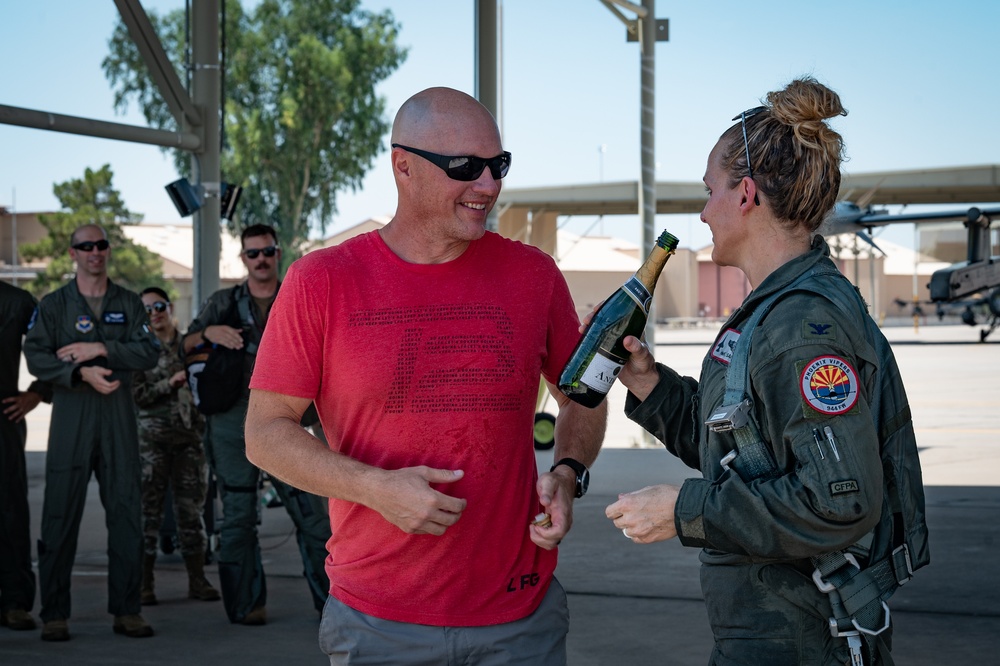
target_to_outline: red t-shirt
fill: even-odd
[[[528,525],[539,509],[532,432],[540,374],[554,383],[579,338],[579,322],[567,286],[553,260],[538,249],[491,233],[472,243],[459,259],[442,264],[409,264],[398,258],[374,231],[334,247],[308,254],[291,266],[274,305],[259,351],[250,387],[314,400],[331,448],[370,465],[390,470],[419,465],[465,471],[463,479],[438,489],[468,501],[461,519],[442,536],[408,535],[367,507],[336,499],[330,501],[331,534],[327,567],[333,596],[361,612],[388,620],[442,626],[483,626],[521,619],[535,610],[548,589],[557,556],[531,543]]]

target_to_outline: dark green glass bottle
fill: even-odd
[[[558,388],[571,399],[587,407],[594,408],[603,401],[630,355],[623,345],[624,338],[630,336],[641,337],[644,331],[655,285],[660,274],[668,259],[676,249],[679,240],[664,229],[650,254],[633,277],[608,298],[592,318],[574,352],[561,373]]]

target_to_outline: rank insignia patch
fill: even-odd
[[[857,403],[859,384],[856,371],[844,360],[835,356],[822,356],[813,360],[806,365],[800,378],[800,385],[802,396],[812,409],[820,413],[828,415],[842,414],[847,412]]]
[[[87,333],[94,329],[93,321],[89,315],[81,315],[76,318],[75,329],[82,333]]]
[[[807,339],[814,338],[821,338],[826,341],[835,340],[837,337],[836,325],[832,323],[804,320],[802,323],[802,336]]]

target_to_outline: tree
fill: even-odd
[[[23,245],[21,249],[22,256],[29,261],[45,258],[51,258],[44,272],[39,274],[28,286],[29,291],[40,297],[61,286],[74,271],[73,263],[68,253],[72,232],[80,226],[93,223],[104,228],[112,247],[112,256],[108,264],[108,275],[117,284],[138,291],[150,284],[150,279],[163,274],[162,262],[158,255],[126,238],[121,225],[138,223],[142,216],[129,211],[112,184],[113,174],[109,164],[97,171],[87,168],[82,179],[74,179],[53,185],[53,191],[63,210],[52,214],[39,215],[38,220],[48,231],[48,236],[36,243]]]
[[[311,229],[324,231],[337,210],[337,193],[347,188],[357,189],[383,147],[382,138],[389,128],[384,98],[376,94],[375,85],[389,76],[405,59],[406,51],[397,46],[398,28],[390,11],[375,13],[359,9],[359,0],[263,0],[248,14],[237,1],[227,3],[224,27],[224,93],[222,170],[223,180],[244,186],[235,222],[229,222],[231,232],[258,222],[276,227],[286,263],[299,256]],[[135,100],[152,127],[178,130],[124,25],[119,22],[109,42],[110,53],[101,64],[115,91],[115,106],[120,112]],[[162,17],[150,12],[150,20],[175,67],[183,73],[186,49],[184,11],[175,11]],[[180,173],[189,174],[190,155],[176,150],[174,158]]]

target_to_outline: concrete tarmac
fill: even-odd
[[[992,563],[1000,538],[1000,490],[996,481],[1000,460],[1000,341],[978,344],[978,330],[962,326],[922,326],[917,333],[910,327],[887,328],[907,386],[921,450],[933,562],[896,593],[890,603],[895,630],[893,654],[898,665],[963,664],[1000,664],[1000,574]],[[682,547],[676,540],[644,546],[630,542],[604,517],[604,510],[620,493],[658,483],[677,483],[694,474],[658,446],[648,446],[641,432],[620,413],[625,393],[617,386],[609,398],[612,409],[606,446],[593,469],[590,493],[576,503],[574,528],[561,545],[557,576],[568,592],[571,621],[568,643],[570,665],[706,665],[713,644],[698,579],[697,550]],[[143,640],[113,634],[107,609],[106,532],[96,482],[91,482],[73,575],[73,615],[69,622],[72,641],[52,644],[39,641],[39,631],[15,632],[0,627],[0,664],[41,666],[52,664],[326,664],[317,644],[318,616],[311,605],[290,520],[282,508],[262,509],[260,532],[268,589],[268,625],[253,628],[228,624],[221,603],[186,600],[186,576],[180,554],[159,555],[155,588],[160,604],[142,608],[157,635]],[[702,356],[715,336],[715,329],[659,330],[656,357],[686,374],[697,376]],[[28,459],[33,538],[37,538],[44,486],[44,445],[47,429],[46,408],[32,412]],[[551,466],[551,452],[536,452],[540,470]],[[209,579],[219,581],[214,567],[208,567]]]

